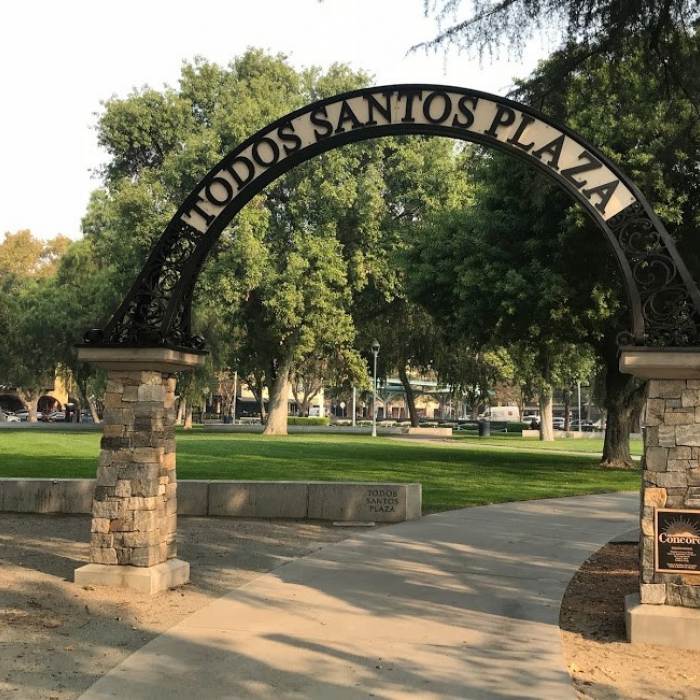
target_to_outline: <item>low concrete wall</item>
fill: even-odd
[[[403,432],[408,435],[414,436],[433,437],[452,437],[453,433],[453,429],[450,427],[410,427],[406,428],[402,428]]]
[[[11,512],[85,514],[91,512],[94,488],[94,479],[1,479],[0,484],[0,511]]]
[[[254,518],[315,519],[335,521],[396,522],[421,518],[422,509],[422,488],[420,483],[409,484],[340,482],[201,481],[183,480],[178,483],[178,515],[220,516]],[[94,479],[1,479],[0,484],[0,512],[91,514]]]

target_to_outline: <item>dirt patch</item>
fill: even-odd
[[[71,582],[73,570],[88,561],[90,517],[0,514],[0,698],[20,700],[66,700],[78,697],[85,689],[135,650],[182,619],[223,594],[292,559],[308,554],[324,544],[344,539],[353,531],[312,523],[189,517],[179,519],[179,556],[192,564],[192,584],[151,597],[107,588],[81,588]]]
[[[688,651],[653,645],[631,645],[626,642],[624,618],[624,596],[638,591],[639,566],[637,544],[610,544],[602,548],[581,567],[569,585],[563,599],[560,616],[566,663],[579,698],[639,700],[653,699],[674,700],[696,700],[700,698],[700,651]]]

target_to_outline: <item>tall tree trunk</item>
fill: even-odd
[[[553,418],[553,404],[552,389],[549,384],[545,384],[540,390],[539,395],[540,423],[540,434],[539,439],[542,441],[554,441]]]
[[[88,394],[86,384],[76,377],[76,384],[84,403],[86,403],[90,411],[92,419],[95,424],[99,424],[101,421],[98,415],[97,408],[93,399]]]
[[[179,401],[177,414],[176,421],[176,425],[181,426],[183,425],[185,413],[187,406],[187,399],[181,396]]]
[[[412,427],[419,427],[419,419],[415,403],[415,396],[406,371],[405,365],[401,364],[399,366],[399,377],[403,387],[406,399],[406,403],[408,408],[410,421]]]
[[[645,383],[639,383],[633,376],[620,373],[618,364],[617,347],[607,348],[605,360],[606,364],[605,389],[606,389],[605,405],[607,416],[605,436],[601,466],[608,468],[633,468],[635,465],[630,453],[629,440],[635,414],[641,410],[645,397]]]
[[[564,408],[564,431],[569,432],[571,428],[570,411],[571,413],[571,393],[568,387],[563,390]],[[580,416],[579,418],[579,430],[580,428]]]
[[[22,390],[18,390],[18,395],[20,399],[24,404],[28,412],[27,422],[34,423],[38,422],[37,409],[38,392]]]
[[[264,395],[261,390],[257,395],[258,404],[259,408],[260,416],[260,424],[265,425],[267,420],[266,407],[265,409]]]
[[[183,428],[186,430],[191,430],[193,423],[193,407],[189,402],[186,407]]]
[[[589,384],[587,397],[586,408],[586,419],[589,424],[592,422],[592,393],[593,395],[591,380],[589,380]]]
[[[260,416],[260,424],[265,425],[266,421],[266,413],[264,399],[264,382],[261,374],[254,372],[252,375],[248,376],[246,381],[258,404]]]
[[[279,364],[277,371],[277,375],[270,389],[270,395],[267,420],[263,434],[266,435],[288,435],[288,406],[289,384],[289,376],[291,368],[291,357],[283,359]]]

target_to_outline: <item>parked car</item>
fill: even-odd
[[[554,417],[552,423],[553,421],[553,428],[557,430],[563,430],[565,426],[565,421],[563,417]]]
[[[0,422],[19,423],[20,419],[14,412],[10,411],[4,411],[0,410]]]
[[[64,422],[66,418],[64,411],[55,411],[49,414],[48,413],[48,418],[49,422]]]

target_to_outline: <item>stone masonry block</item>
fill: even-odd
[[[160,545],[149,545],[151,546],[137,547],[131,550],[131,556],[130,561],[131,565],[144,567],[153,566],[167,560],[167,550],[164,546],[162,554]]]
[[[645,469],[652,471],[663,471],[667,469],[668,453],[668,448],[658,447],[648,447],[645,452]]]
[[[676,443],[680,446],[700,446],[700,424],[691,424],[689,425],[680,425],[676,427]]]
[[[670,426],[677,426],[690,425],[694,424],[695,419],[694,412],[682,411],[677,412],[666,412],[664,418],[665,425]]]
[[[646,401],[646,426],[656,426],[660,424],[663,418],[665,409],[664,402],[662,399],[653,399],[651,398]]]
[[[685,505],[690,508],[700,508],[700,487],[691,487],[688,489],[685,501]],[[700,585],[700,578],[698,582]]]
[[[122,392],[106,392],[104,398],[104,406],[110,408],[121,408],[122,398]]]
[[[119,518],[111,520],[110,525],[110,532],[130,532],[135,530],[133,511],[127,511]]]
[[[138,388],[138,401],[157,402],[162,405],[165,399],[166,395],[165,387],[161,385],[143,385]]]
[[[684,380],[651,380],[649,383],[648,394],[649,398],[658,398],[671,399],[675,398],[680,399],[682,392],[686,387],[686,384]]]
[[[129,498],[131,495],[131,482],[128,480],[118,480],[115,489],[114,495],[118,497],[125,498]]]
[[[666,589],[666,604],[694,608],[700,608],[700,586],[682,585],[667,584]]]
[[[643,604],[660,605],[664,604],[666,600],[666,584],[646,584],[642,583],[640,586],[641,601]]]
[[[114,543],[114,535],[110,533],[92,533],[91,538],[91,546],[102,548],[112,548]]]
[[[688,484],[691,486],[700,486],[700,468],[695,468],[688,471]]]
[[[684,472],[647,472],[644,477],[656,486],[671,488],[676,488],[688,486],[688,475]]]
[[[109,407],[105,407],[103,417],[103,421],[105,425],[113,424],[120,425],[126,424],[124,413],[124,409],[118,408]]]
[[[99,501],[94,501],[93,506],[93,518],[101,518],[114,519],[122,517],[126,512],[126,502],[123,500]]]
[[[644,536],[640,538],[640,553],[641,577],[643,582],[648,583],[652,581],[654,576],[654,538],[650,537]]]
[[[160,465],[156,463],[133,462],[119,467],[119,478],[122,479],[132,480],[139,479],[152,479],[157,480],[160,472]]]
[[[127,500],[127,509],[131,511],[135,510],[146,511],[155,511],[162,500],[162,498],[157,496],[147,497],[133,496]]]
[[[667,501],[666,506],[670,508],[681,508],[685,506],[685,500],[687,492],[687,488],[683,487],[678,488],[669,488],[667,491]]]
[[[669,457],[669,460],[692,460],[692,448],[683,446],[681,447],[677,447],[670,449],[668,457]]]
[[[157,515],[156,511],[133,511],[134,515],[134,522],[135,530],[141,532],[149,532],[158,529],[161,524]]]
[[[133,402],[138,400],[138,393],[139,387],[133,386],[128,386],[124,388],[122,396],[122,401],[127,402]]]
[[[133,496],[138,496],[150,498],[162,495],[160,491],[160,484],[158,478],[136,478],[131,480],[131,492]]]
[[[654,537],[654,509],[650,507],[644,507],[640,523],[642,535],[646,537]]]
[[[685,471],[690,470],[691,464],[690,460],[677,460],[669,459],[668,464],[667,471]]]
[[[662,508],[666,503],[666,488],[647,487],[644,491],[644,505],[646,506]]]
[[[91,532],[96,533],[108,533],[110,529],[110,520],[107,518],[93,518],[91,525]]]
[[[683,407],[693,407],[700,406],[700,389],[687,389],[682,392],[681,398],[681,402]]]
[[[140,383],[143,385],[161,385],[164,383],[164,379],[167,379],[167,375],[163,375],[161,372],[151,371],[142,371],[140,378]]]
[[[133,532],[125,533],[122,537],[123,546],[136,548],[139,547],[146,547],[159,544],[161,540],[161,536],[159,531],[152,531],[148,532]]]
[[[118,379],[114,378],[110,375],[107,381],[106,388],[106,393],[122,393],[124,388],[124,384]]]
[[[115,548],[104,548],[91,546],[90,551],[90,558],[92,563],[111,565],[115,565],[118,563]]]
[[[657,431],[658,441],[658,445],[662,447],[675,447],[676,443],[676,437],[675,426],[662,424],[658,426]]]
[[[645,429],[645,436],[644,443],[646,447],[659,447],[659,426],[647,426]],[[675,429],[674,431],[674,441],[675,439]]]
[[[124,437],[124,426],[120,424],[103,424],[102,430],[103,438],[118,437],[116,438]]]
[[[156,463],[160,464],[161,458],[164,452],[164,447],[142,447],[140,448],[134,448],[133,453],[134,461],[144,463]]]
[[[115,487],[118,481],[119,466],[101,466],[97,468],[96,479],[96,486],[106,486]]]

